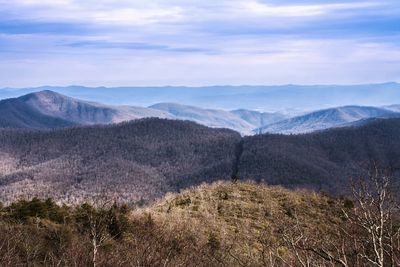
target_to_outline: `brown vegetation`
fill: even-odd
[[[76,207],[58,206],[50,200],[20,201],[2,209],[0,228],[0,266],[7,266],[278,266],[399,266],[399,208],[394,198],[385,198],[382,205],[375,201],[385,214],[390,211],[390,217],[385,215],[383,224],[382,233],[382,242],[377,244],[383,248],[383,259],[374,252],[374,245],[371,233],[364,228],[365,222],[362,211],[366,208],[374,218],[380,218],[370,206],[364,208],[358,198],[353,199],[333,198],[306,191],[292,191],[278,187],[270,187],[249,183],[218,182],[188,190],[176,195],[171,195],[147,208],[131,210],[127,207],[101,201]],[[386,192],[389,197],[389,189],[380,180],[377,187],[353,187],[364,192]],[[383,194],[371,194],[376,201]]]

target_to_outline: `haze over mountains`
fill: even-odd
[[[206,126],[216,128],[226,128],[234,130],[244,135],[266,133],[299,134],[336,127],[340,127],[356,125],[373,118],[387,118],[400,116],[396,105],[381,107],[347,106],[315,111],[302,115],[291,117],[289,115],[277,112],[261,112],[252,110],[240,109],[229,111],[217,109],[210,109],[174,103],[160,103],[147,107],[107,105],[73,98],[47,90],[28,94],[17,98],[7,99],[0,101],[0,127],[11,128],[32,128],[36,129],[57,128],[82,125],[109,124],[151,117],[193,121]]]
[[[358,121],[373,118],[379,118],[400,117],[400,113],[395,112],[387,109],[374,107],[350,106],[346,106],[342,107],[334,108],[312,112],[301,116],[299,116],[267,125],[253,131],[256,133],[270,133],[293,134],[306,133],[335,127],[350,126]]]
[[[182,104],[207,108],[228,110],[243,109],[272,112],[290,110],[309,111],[347,105],[379,106],[396,104],[400,103],[400,83],[384,83],[382,84],[348,85],[315,85],[311,86],[295,85],[269,86],[222,86],[200,87],[120,87],[112,88],[102,87],[92,88],[80,86],[61,87],[51,86],[32,88],[10,89],[11,88],[0,89],[0,99],[15,97],[38,91],[49,90],[80,99],[115,105],[150,106],[161,102]]]
[[[396,112],[400,112],[400,105],[388,105],[390,106],[386,106],[385,108]]]
[[[211,127],[227,128],[236,130],[241,133],[247,134],[251,134],[251,130],[256,124],[252,124],[248,121],[244,120],[235,114],[228,111],[218,110],[204,109],[192,106],[170,103],[161,103],[154,105],[150,106],[150,108],[163,111],[171,114],[180,119],[194,121],[201,124]]]

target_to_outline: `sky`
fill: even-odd
[[[216,85],[333,84],[356,84],[400,81],[400,0],[394,0],[224,0],[0,0],[0,87],[30,87],[46,85],[125,86],[153,86],[176,85],[197,86]]]

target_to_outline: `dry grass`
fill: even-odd
[[[205,184],[191,189],[186,190],[179,194],[170,194],[147,209],[139,210],[134,213],[139,214],[148,213],[166,228],[173,229],[178,226],[187,226],[197,238],[197,243],[207,243],[211,238],[215,238],[223,249],[227,250],[251,266],[259,266],[262,248],[267,243],[272,245],[274,251],[279,251],[284,258],[288,250],[283,241],[283,233],[298,224],[307,234],[314,236],[321,236],[321,243],[325,239],[334,238],[337,226],[341,221],[343,202],[337,199],[333,199],[313,192],[302,190],[295,191],[276,186],[269,186],[248,182],[233,183],[229,182],[217,182],[210,185]]]

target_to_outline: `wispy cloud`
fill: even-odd
[[[96,41],[85,41],[75,42],[63,44],[63,46],[79,48],[102,49],[107,49],[109,48],[118,49],[141,50],[169,52],[186,53],[215,53],[215,51],[210,50],[202,48],[190,47],[172,47],[165,45],[152,44],[148,43],[128,42],[113,42],[98,40]]]
[[[47,84],[89,84],[93,85],[132,84],[172,84],[309,83],[347,83],[393,80],[398,80],[400,76],[400,3],[396,0],[328,0],[324,1],[310,0],[221,0],[217,1],[173,0],[140,1],[136,0],[0,0],[0,80],[4,83],[0,86],[19,86]]]
[[[61,21],[96,23],[113,24],[132,25],[136,24],[140,25],[168,21],[173,21],[179,19],[182,15],[183,10],[180,6],[142,5],[137,1],[107,1],[101,0],[97,1],[91,0],[82,1],[74,0],[53,0],[55,1],[46,0],[42,1],[38,0],[16,0],[12,2],[8,1],[0,1],[4,8],[13,12],[19,9],[18,13],[24,14],[25,19],[37,21],[50,21],[54,22]]]
[[[277,5],[272,5],[257,1],[253,0],[247,0],[249,1],[244,1],[238,4],[242,12],[249,12],[255,14],[266,16],[283,17],[304,17],[319,16],[339,11],[359,10],[362,9],[370,8],[383,5],[382,3],[374,2],[354,2],[344,3],[322,4],[309,4],[299,5],[295,4]]]

